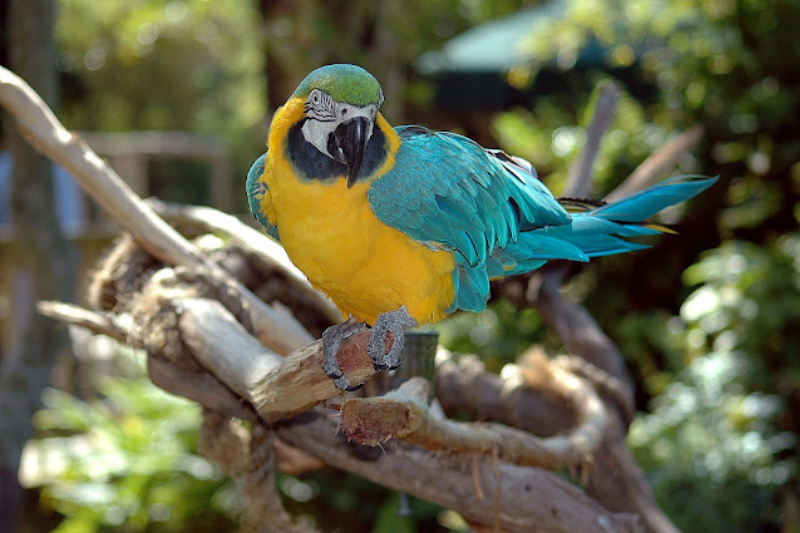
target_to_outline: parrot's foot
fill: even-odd
[[[397,310],[383,313],[378,316],[371,332],[367,351],[376,369],[393,369],[399,367],[403,360],[402,350],[404,345],[404,326],[412,327],[417,325],[417,321],[409,314],[404,305]],[[386,351],[386,337],[389,332],[393,336],[391,346]]]
[[[358,333],[367,329],[367,325],[351,317],[347,321],[327,328],[322,335],[324,357],[322,367],[326,374],[333,379],[336,387],[342,390],[356,390],[361,386],[352,387],[347,377],[343,375],[338,363],[336,356],[341,345],[344,340]]]

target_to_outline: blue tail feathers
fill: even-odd
[[[668,207],[690,199],[707,189],[717,181],[718,177],[711,178],[695,175],[687,175],[670,178],[648,188],[613,203],[607,204],[591,211],[588,214],[617,222],[641,222]]]
[[[649,247],[647,245],[626,240],[627,238],[663,233],[658,227],[646,224],[646,220],[665,208],[690,199],[708,188],[716,182],[718,178],[708,178],[700,176],[681,176],[668,179],[621,200],[594,208],[587,211],[573,214],[571,223],[560,226],[553,226],[534,230],[522,234],[517,244],[534,252],[532,259],[553,259],[588,260],[588,258],[628,252]],[[583,254],[586,258],[575,257],[570,254],[561,255],[557,253],[546,255],[539,253],[536,245],[542,238],[555,239],[572,245]],[[521,273],[515,266],[510,273]],[[513,250],[518,253],[524,250]]]
[[[510,242],[503,249],[496,249],[483,265],[471,266],[457,254],[454,276],[455,299],[449,311],[457,308],[479,312],[484,309],[489,295],[488,278],[494,279],[528,272],[538,269],[550,260],[588,261],[592,257],[611,255],[648,248],[648,245],[627,240],[629,238],[663,233],[662,228],[647,224],[646,220],[665,208],[690,199],[713,185],[719,179],[699,176],[683,176],[668,179],[619,201],[594,207],[584,212],[572,213],[570,222],[563,225],[542,227],[521,232],[516,242]]]

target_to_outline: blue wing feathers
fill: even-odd
[[[394,168],[371,185],[369,201],[375,215],[386,224],[401,230],[421,242],[439,242],[443,248],[459,253],[472,267],[485,263],[495,250],[517,240],[520,230],[568,223],[570,217],[538,180],[509,179],[510,175],[501,162],[471,140],[452,133],[437,133],[418,127],[402,127],[397,130],[403,141],[397,154]],[[409,209],[413,202],[419,208]],[[398,198],[400,191],[406,198]]]
[[[264,173],[266,163],[267,153],[263,153],[254,163],[248,173],[246,181],[246,191],[249,205],[251,212],[258,222],[262,224],[270,236],[279,241],[280,241],[278,229],[276,225],[270,223],[262,209],[261,204],[261,199],[267,190],[267,186],[265,182],[260,179]]]
[[[418,126],[395,128],[402,140],[392,170],[371,184],[368,201],[376,216],[383,222],[434,248],[452,251],[457,262],[453,277],[455,299],[449,310],[462,309],[477,311],[484,309],[489,293],[489,279],[529,272],[554,259],[585,261],[592,257],[621,253],[647,248],[644,244],[629,242],[626,238],[662,233],[641,223],[668,206],[687,200],[711,186],[717,180],[693,176],[672,178],[619,201],[570,215],[535,176],[535,171],[529,163],[496,150],[486,150],[467,138],[451,133],[437,133]]]

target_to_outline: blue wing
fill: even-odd
[[[505,162],[495,153],[489,152],[465,137],[451,133],[433,132],[415,125],[396,128],[402,140],[393,169],[373,183],[369,192],[369,202],[374,213],[383,222],[434,248],[457,252],[471,267],[485,264],[496,248],[502,248],[517,240],[520,232],[535,228],[569,223],[570,216],[549,191],[534,175],[508,158]]]
[[[489,293],[489,276],[496,277],[503,269],[504,261],[511,261],[518,266],[522,264],[530,270],[544,264],[530,248],[526,246],[524,258],[513,259],[504,249],[513,250],[521,234],[534,229],[568,224],[572,218],[539,180],[529,163],[508,156],[498,151],[488,151],[465,137],[451,133],[435,132],[416,126],[395,128],[402,140],[392,170],[371,184],[369,202],[374,213],[382,222],[403,232],[431,248],[454,252],[457,267],[454,273],[456,300],[451,307],[478,311],[483,309]],[[539,258],[544,259],[561,258],[586,261],[586,256],[572,244],[555,239],[543,238],[539,244]]]
[[[267,184],[264,175],[267,153],[263,153],[254,163],[248,173],[246,181],[246,189],[248,201],[251,212],[258,222],[262,224],[270,236],[279,241],[279,234],[277,226],[271,223],[263,209],[262,203],[268,192]]]
[[[625,238],[661,233],[658,229],[641,222],[666,207],[689,199],[712,185],[717,180],[689,176],[670,179],[612,204],[595,206],[585,212],[570,214],[538,179],[531,164],[498,151],[486,150],[467,138],[451,133],[437,133],[414,125],[395,128],[402,139],[393,168],[370,186],[369,201],[373,212],[384,223],[405,233],[414,239],[434,249],[454,252],[456,266],[453,275],[455,299],[449,309],[483,310],[489,295],[489,279],[528,272],[541,267],[547,260],[560,259],[586,261],[591,257],[626,252],[648,247]]]

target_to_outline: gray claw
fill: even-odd
[[[343,390],[354,390],[359,387],[352,387],[347,377],[343,375],[338,363],[336,356],[341,345],[344,340],[368,328],[364,323],[358,321],[351,317],[347,321],[330,327],[325,330],[322,335],[323,345],[323,360],[322,367],[325,373],[333,379],[336,387]]]
[[[377,369],[393,369],[399,367],[403,360],[402,350],[404,345],[404,337],[403,326],[412,327],[417,325],[416,321],[408,312],[404,305],[400,309],[380,314],[372,328],[367,350],[374,365]],[[393,341],[388,353],[385,348],[385,338],[388,331],[393,334]]]

